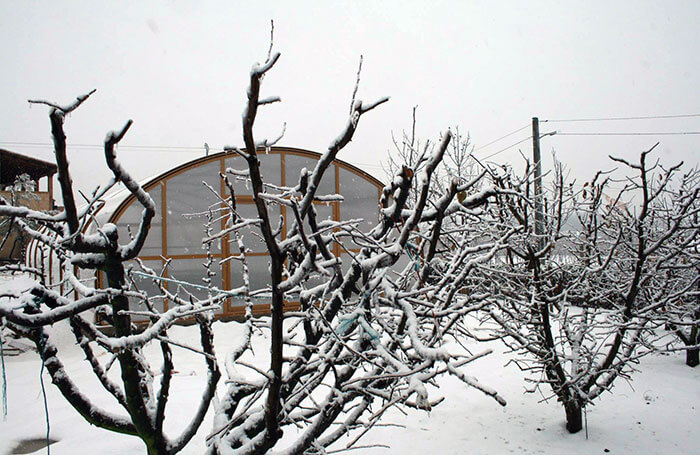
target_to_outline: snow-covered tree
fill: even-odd
[[[469,134],[465,136],[460,133],[459,127],[450,130],[451,138],[443,159],[434,173],[430,187],[430,199],[438,199],[447,192],[452,180],[456,179],[460,184],[472,179],[477,175],[483,173],[488,174],[487,167],[473,157]],[[416,136],[417,105],[412,111],[412,124],[410,133],[404,131],[399,139],[392,134],[394,149],[389,151],[386,162],[382,164],[387,177],[391,179],[405,166],[417,174],[426,165],[429,157],[434,149],[438,144],[429,140],[422,140]],[[407,203],[409,207],[413,206],[419,193],[417,179],[413,180],[411,194]],[[479,183],[485,183],[485,179]]]
[[[515,228],[476,245],[472,224],[464,224],[448,233],[458,240],[448,261],[440,259],[436,253],[444,231],[440,224],[449,214],[464,213],[478,220],[478,209],[497,193],[494,188],[480,188],[485,172],[463,183],[454,178],[439,199],[429,197],[431,184],[453,136],[449,132],[416,162],[420,168],[402,164],[380,196],[377,225],[367,232],[360,229],[361,220],[319,220],[314,202],[343,201],[342,195],[318,194],[319,183],[335,157],[351,140],[362,116],[388,100],[384,98],[368,104],[354,99],[348,123],[311,170],[302,170],[295,185],[283,188],[264,183],[257,156],[276,141],[255,141],[253,129],[259,107],[279,101],[278,97],[260,98],[261,81],[280,58],[277,52],[251,70],[248,101],[243,114],[243,146],[226,148],[244,159],[245,169],[229,169],[223,177],[231,193],[220,198],[228,210],[224,231],[232,236],[235,254],[229,260],[241,262],[244,278],[243,293],[246,303],[246,334],[226,359],[228,389],[217,401],[214,429],[207,439],[211,454],[326,453],[326,448],[355,429],[360,433],[343,445],[350,448],[394,405],[428,410],[441,400],[430,398],[428,391],[439,375],[450,374],[504,404],[502,397],[464,372],[463,367],[486,353],[472,354],[453,342],[462,316],[483,306],[485,296],[462,292],[473,268],[464,264],[486,262],[502,249]],[[247,248],[238,232],[253,225],[265,243],[270,262],[270,283],[265,289],[251,289],[247,265]],[[245,179],[252,187],[257,218],[243,218],[237,213],[234,179]],[[244,358],[252,349],[251,338],[257,336],[269,336],[270,356],[269,365],[252,365]],[[271,315],[263,318],[253,317],[251,296],[263,293],[271,297]],[[273,206],[284,207],[287,225],[286,236],[271,215]],[[299,311],[282,312],[285,301],[300,301]],[[252,369],[254,376],[241,377],[239,368]],[[334,245],[340,245],[345,254],[333,255]]]
[[[127,280],[125,262],[136,259],[148,234],[155,207],[151,197],[130,177],[117,160],[115,149],[131,125],[131,120],[118,132],[108,133],[104,143],[106,164],[112,172],[113,178],[87,198],[83,207],[78,207],[69,169],[64,119],[90,97],[94,90],[67,107],[41,100],[29,102],[49,106],[52,135],[64,210],[55,214],[42,213],[25,207],[11,205],[10,201],[0,200],[0,215],[9,217],[31,238],[52,254],[61,265],[64,281],[52,286],[39,282],[23,292],[4,294],[0,308],[2,323],[15,332],[33,341],[53,382],[68,402],[91,424],[113,431],[136,436],[143,440],[149,454],[175,454],[187,444],[200,426],[214,394],[220,374],[213,351],[210,309],[215,308],[223,297],[216,297],[202,301],[184,301],[176,295],[166,295],[171,303],[170,310],[160,313],[153,308],[153,300],[164,296],[149,296],[132,287]],[[201,333],[201,350],[208,369],[208,380],[197,411],[179,436],[171,439],[164,433],[163,428],[173,369],[171,341],[167,336],[167,329],[176,319],[192,315],[199,325]],[[52,336],[52,325],[66,320],[86,358],[86,367],[91,368],[98,380],[124,410],[121,415],[104,410],[94,404],[94,398],[83,392],[64,367],[58,347]],[[131,239],[120,239],[116,225],[109,223],[98,227],[94,214],[99,199],[119,182],[144,206],[139,227]],[[159,388],[142,348],[149,342],[160,343],[163,365]],[[136,331],[129,308],[129,299],[144,302],[151,323],[140,333]],[[99,309],[109,329],[101,332],[95,325],[92,310]],[[94,277],[98,271],[104,274],[105,285],[97,288]],[[121,371],[117,381],[108,371],[113,366]],[[103,352],[109,353],[107,362],[99,360]],[[89,235],[86,228],[92,222],[94,229]]]
[[[505,200],[500,212],[503,226],[519,225],[523,228],[510,244],[505,254],[480,268],[488,276],[493,299],[490,315],[507,344],[517,353],[516,364],[529,373],[533,392],[547,386],[565,409],[568,430],[573,433],[583,428],[582,409],[612,387],[618,377],[628,378],[640,356],[653,351],[663,333],[664,319],[659,316],[659,310],[670,307],[686,297],[690,287],[687,280],[665,281],[666,271],[682,257],[687,246],[697,243],[697,227],[684,229],[697,213],[698,186],[696,182],[689,187],[695,177],[682,176],[678,185],[685,190],[668,199],[680,166],[668,168],[646,162],[650,151],[642,153],[639,164],[614,158],[630,175],[615,198],[608,178],[601,172],[578,191],[571,185],[565,185],[560,166],[556,166],[552,189],[544,191],[544,221],[541,235],[535,232],[536,195],[531,174],[519,180],[510,175],[501,177],[501,187],[520,189],[528,198]]]
[[[686,364],[692,368],[700,364],[700,201],[697,197],[697,189],[700,185],[700,170],[692,169],[684,175],[678,185],[667,185],[657,204],[655,221],[658,232],[666,232],[677,225],[677,235],[673,235],[660,249],[659,255],[665,258],[658,268],[656,277],[651,285],[650,302],[657,302],[657,295],[671,294],[672,298],[665,299],[658,307],[658,317],[666,322],[666,326],[676,338],[675,349],[686,350]],[[678,208],[683,206],[688,200],[692,201],[692,206],[687,216],[679,217]]]

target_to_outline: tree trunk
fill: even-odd
[[[148,393],[142,380],[143,372],[134,352],[130,349],[126,349],[117,355],[121,371],[121,375],[129,416],[137,431],[139,437],[143,440],[147,447],[147,454],[152,455],[166,455],[166,451],[161,449],[163,441],[158,433],[160,429],[154,428],[145,410],[145,401],[148,397]],[[128,297],[119,294],[111,299],[115,334],[118,338],[132,335],[131,318],[128,313],[124,314],[119,311],[128,311],[129,307]],[[108,258],[104,269],[109,288],[116,289],[123,289],[125,282],[125,274],[122,262],[116,254],[112,253]]]
[[[579,401],[571,401],[564,404],[565,409],[566,417],[567,422],[566,425],[567,430],[571,433],[576,433],[582,429],[582,410]]]
[[[697,348],[687,349],[686,352],[686,365],[691,367],[695,367],[700,364],[700,348],[695,347]]]
[[[696,346],[693,348],[686,349],[686,365],[693,367],[697,366],[700,362],[699,354],[700,348],[697,347],[700,342],[700,324],[695,323],[691,328],[688,338],[680,337],[685,342],[686,346]],[[694,314],[696,320],[700,318],[700,307],[699,305]],[[697,286],[700,288],[700,281]]]

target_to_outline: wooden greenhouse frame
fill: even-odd
[[[221,152],[191,161],[174,168],[154,178],[143,186],[146,191],[153,190],[157,185],[161,187],[160,218],[162,223],[161,254],[139,255],[140,260],[158,262],[164,265],[165,260],[196,259],[206,260],[207,252],[191,254],[173,254],[168,248],[168,180],[204,165],[219,162],[220,172],[224,173],[226,169],[226,159],[237,156],[231,153]],[[384,184],[371,175],[348,163],[335,159],[326,176],[334,174],[336,194],[341,194],[341,170],[347,171],[360,177],[377,188],[377,205]],[[261,151],[261,156],[268,154],[280,154],[280,178],[281,186],[294,186],[298,182],[288,180],[286,173],[286,157],[293,155],[305,157],[317,161],[322,154],[301,149],[288,147],[271,147],[267,152]],[[117,206],[107,221],[116,224],[127,209],[136,200],[131,194]],[[217,314],[217,317],[235,317],[243,315],[244,307],[232,303],[228,298],[222,312]],[[232,288],[231,277],[231,264],[229,260],[221,266],[222,289],[228,290]],[[231,255],[229,238],[228,234],[222,238],[220,251],[210,253],[214,259],[222,259]],[[332,220],[340,221],[342,205],[338,202],[326,202],[320,201],[313,204],[332,206]],[[236,205],[253,204],[253,197],[249,194],[236,194]],[[258,314],[269,312],[270,303],[260,303],[253,306],[253,311]],[[282,239],[286,236],[287,225],[286,206],[280,208],[283,219]],[[342,247],[336,243],[331,251],[338,257],[342,254]],[[268,252],[248,252],[247,257],[268,256]],[[298,309],[298,302],[285,302],[285,309]],[[220,179],[219,194],[227,194],[224,182]],[[346,248],[350,252],[359,252],[358,248]],[[98,286],[102,285],[100,276],[98,274]],[[169,277],[166,269],[164,277]],[[167,309],[167,301],[163,307]],[[264,176],[269,179],[270,175]],[[222,229],[224,221],[222,218]]]

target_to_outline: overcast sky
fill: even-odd
[[[51,148],[25,144],[50,142],[47,108],[27,105],[28,98],[45,98],[64,104],[96,87],[97,93],[65,122],[69,144],[101,144],[107,131],[120,128],[129,118],[135,122],[119,151],[122,162],[140,180],[202,155],[204,141],[217,151],[225,144],[241,145],[241,117],[251,64],[266,59],[270,18],[275,20],[275,49],[283,55],[263,84],[263,96],[280,95],[283,102],[260,109],[256,138],[276,137],[285,121],[288,129],[281,144],[322,152],[345,125],[360,54],[365,55],[358,97],[368,102],[387,95],[391,101],[363,117],[353,143],[339,156],[384,179],[380,164],[392,147],[391,136],[411,127],[411,109],[417,105],[417,132],[421,138],[434,140],[449,127],[470,133],[478,157],[484,157],[530,136],[529,127],[487,147],[478,147],[529,124],[533,115],[543,119],[600,118],[700,114],[700,26],[700,1],[672,1],[432,1],[270,2],[266,7],[245,1],[199,2],[0,1],[0,100],[0,147],[52,161]],[[609,168],[608,153],[632,159],[659,140],[657,156],[669,163],[681,160],[698,164],[700,135],[634,136],[557,136],[542,138],[544,166],[551,165],[552,149],[581,182],[598,168]],[[700,116],[683,118],[631,121],[543,123],[540,132],[700,132]],[[69,147],[74,181],[88,191],[108,175],[99,148]],[[497,162],[514,162],[522,152],[531,155],[531,144],[528,140],[491,158]]]

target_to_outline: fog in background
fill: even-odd
[[[281,96],[282,102],[259,109],[256,139],[275,138],[287,122],[283,145],[323,152],[346,123],[360,55],[364,58],[358,98],[368,101],[390,95],[390,102],[363,116],[354,140],[338,157],[386,180],[381,164],[393,146],[391,137],[411,128],[411,110],[417,105],[417,136],[434,141],[449,127],[471,135],[476,156],[502,163],[520,163],[520,151],[531,156],[530,121],[534,115],[544,120],[700,114],[700,53],[700,2],[598,1],[432,1],[272,2],[264,6],[241,1],[187,2],[1,1],[0,6],[0,101],[0,147],[53,162],[47,107],[29,105],[26,99],[39,98],[67,104],[96,87],[97,92],[65,121],[73,178],[79,189],[90,191],[109,176],[99,145],[108,131],[121,128],[129,118],[135,122],[119,148],[119,157],[128,171],[141,180],[203,155],[205,141],[215,153],[224,145],[241,145],[241,117],[252,64],[266,59],[270,36],[270,20],[274,18],[274,46],[283,56],[264,81],[261,96]],[[570,136],[561,133],[587,132],[684,133],[700,132],[700,116],[628,121],[542,122],[541,133],[560,132],[542,139],[544,169],[551,169],[552,151],[569,167],[572,178],[582,182],[600,168],[612,168],[609,153],[635,161],[641,151],[660,141],[655,156],[670,164],[682,160],[697,165],[700,135]],[[483,146],[519,128],[524,129],[490,145]]]

